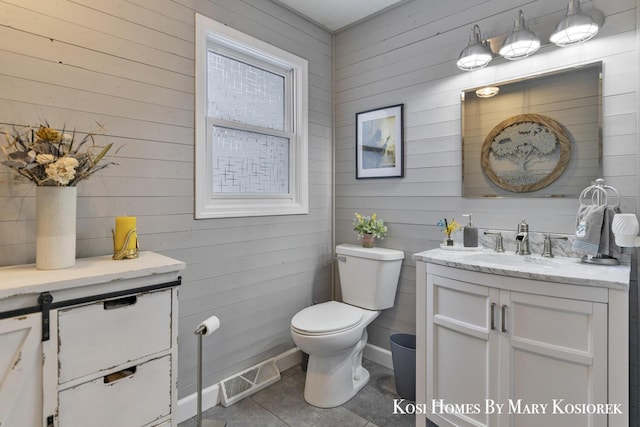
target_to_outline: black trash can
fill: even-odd
[[[394,372],[396,389],[399,396],[405,399],[415,401],[416,387],[416,336],[412,334],[398,333],[390,336],[390,342]]]

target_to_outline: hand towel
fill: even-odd
[[[573,249],[593,256],[597,255],[600,247],[604,217],[606,206],[588,205],[581,205],[578,211],[576,231],[576,237],[573,243]]]
[[[615,242],[615,238],[612,232],[611,227],[614,215],[620,211],[619,208],[609,206],[604,210],[603,222],[598,253],[601,254],[616,257],[620,255],[621,251]]]

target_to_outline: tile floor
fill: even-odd
[[[269,427],[349,427],[392,427],[415,426],[415,417],[411,415],[393,415],[393,399],[399,397],[395,392],[393,371],[364,359],[363,364],[370,372],[371,378],[368,384],[353,398],[340,407],[328,409],[322,409],[311,406],[305,402],[303,396],[305,373],[297,366],[281,373],[281,380],[268,387],[226,408],[219,405],[204,412],[203,419],[225,420],[228,427],[252,426]],[[196,427],[195,417],[179,424],[179,427]]]

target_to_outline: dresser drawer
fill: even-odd
[[[62,384],[68,381],[113,368],[122,364],[126,364],[138,358],[171,348],[171,328],[172,290],[167,290],[139,294],[58,310],[59,360],[59,383]]]
[[[161,418],[169,415],[171,411],[171,355],[166,356],[129,367],[119,372],[87,382],[60,392],[58,413],[60,426],[65,427],[79,426],[106,427],[137,427],[148,425]]]

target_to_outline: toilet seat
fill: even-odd
[[[307,335],[325,335],[339,333],[351,329],[360,324],[363,318],[364,314],[362,309],[351,305],[334,301],[314,305],[306,308],[297,313],[291,320],[291,326],[294,331],[300,334]]]

